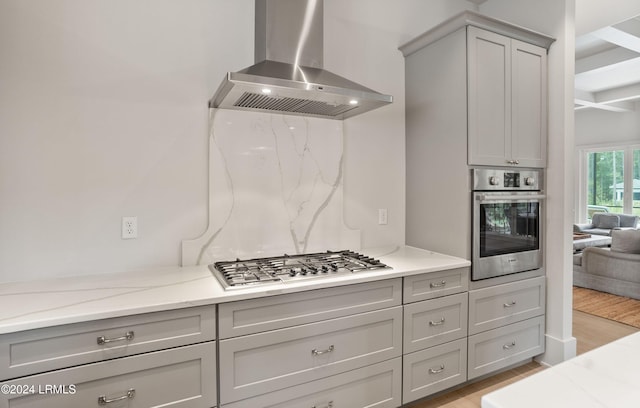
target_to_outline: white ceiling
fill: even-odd
[[[576,109],[594,108],[617,112],[626,112],[635,110],[636,105],[635,101],[640,100],[640,15],[620,23],[599,29],[576,38],[575,85],[575,99]]]

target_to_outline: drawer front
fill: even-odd
[[[219,354],[221,375],[220,382],[220,399],[222,404],[247,398],[336,374],[400,356],[402,345],[402,306],[345,317],[284,329],[224,340],[220,342]]]
[[[148,407],[209,408],[216,405],[215,352],[215,342],[207,342],[196,345],[177,348],[81,366],[23,378],[4,383],[14,388],[14,391],[32,389],[36,393],[31,395],[14,395],[0,394],[0,408],[18,407],[23,408],[76,408],[105,406],[110,407]],[[52,385],[63,385],[68,387],[53,392]],[[101,397],[106,401],[101,405],[99,401]],[[106,402],[122,397],[120,401]]]
[[[467,332],[468,297],[466,292],[454,295],[410,304],[404,306],[404,353],[412,352],[465,337]]]
[[[403,298],[405,304],[463,292],[468,291],[469,281],[469,267],[455,269],[428,273],[406,277],[404,279]]]
[[[465,338],[403,356],[403,404],[413,401],[462,383],[466,381],[467,355],[467,339]]]
[[[468,337],[469,346],[468,357],[468,378],[471,379],[528,359],[544,352],[544,331],[545,327],[544,316],[540,316],[535,318]]]
[[[86,322],[0,335],[0,381],[71,366],[191,344],[215,339],[215,306],[204,306]]]
[[[222,408],[308,408],[312,407],[323,408],[331,407],[360,408],[370,407],[381,408],[395,408],[401,406],[401,384],[402,376],[401,367],[402,359],[397,358],[296,386],[229,404],[223,405]]]
[[[537,316],[545,313],[545,276],[476,290],[469,291],[469,331],[470,335]]]
[[[401,278],[389,280],[345,286],[263,298],[227,303],[219,305],[219,322],[220,338],[227,338],[267,331],[339,317],[401,305]]]

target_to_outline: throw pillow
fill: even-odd
[[[606,229],[611,229],[620,227],[620,219],[618,215],[610,214],[599,214],[599,217],[596,218],[595,228]]]
[[[613,230],[611,236],[612,236],[611,251],[629,253],[640,254],[640,230]]]
[[[625,214],[621,214],[620,216],[619,214],[620,222],[620,227],[635,228],[636,228],[638,221],[639,217]]]

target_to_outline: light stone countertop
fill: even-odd
[[[638,407],[640,403],[640,331],[573,358],[488,394],[482,397],[481,408],[566,408],[570,407],[589,408],[625,408]]]
[[[335,278],[314,279],[228,291],[224,290],[206,266],[158,268],[150,270],[123,273],[60,278],[25,282],[0,283],[0,334],[72,323],[203,305],[207,305],[260,297],[373,281],[470,266],[468,260],[406,246],[383,248],[358,250],[363,254],[379,259],[394,269],[360,272],[348,276],[342,275]]]

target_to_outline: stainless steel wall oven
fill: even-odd
[[[542,246],[543,228],[543,209],[545,196],[542,192],[542,171],[535,169],[483,169],[473,169],[472,264],[472,280],[474,281],[539,269],[543,262]]]

